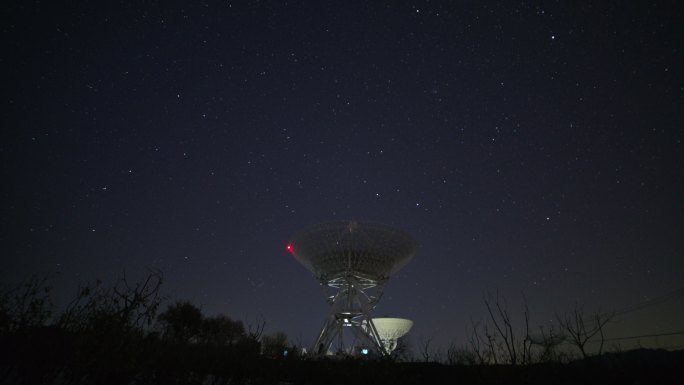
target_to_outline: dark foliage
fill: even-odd
[[[163,276],[158,272],[151,272],[143,281],[131,285],[123,276],[113,287],[106,287],[99,281],[81,286],[75,298],[53,322],[49,322],[50,311],[49,290],[44,279],[35,279],[24,285],[0,292],[0,383],[53,384],[123,384],[142,383],[179,384],[206,383],[208,377],[217,379],[217,383],[244,377],[243,369],[251,367],[259,355],[260,345],[254,334],[247,334],[242,323],[221,315],[206,318],[197,307],[187,302],[176,302],[157,317],[157,310],[161,302],[159,291]]]
[[[124,277],[111,289],[98,283],[83,286],[70,306],[51,323],[49,289],[41,278],[0,294],[0,384],[323,384],[499,384],[566,384],[679,383],[680,368],[684,366],[684,351],[673,352],[645,350],[605,354],[567,363],[552,362],[524,365],[479,365],[475,356],[464,349],[455,349],[448,354],[450,365],[431,362],[398,362],[393,359],[361,359],[338,357],[331,359],[307,359],[295,348],[287,346],[287,336],[280,332],[262,337],[264,322],[246,326],[223,315],[205,317],[199,308],[188,302],[175,302],[157,317],[160,298],[158,293],[162,278],[158,272],[152,272],[144,281],[130,285]],[[290,355],[281,354],[286,349]]]

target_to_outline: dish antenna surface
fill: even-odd
[[[396,349],[398,340],[409,332],[413,325],[413,321],[401,318],[373,318],[372,320],[384,349],[387,353],[391,353]]]
[[[370,346],[382,355],[390,354],[382,342],[381,335],[369,314],[376,306],[382,294],[383,285],[389,280],[390,276],[404,266],[414,256],[416,249],[416,241],[406,232],[386,225],[351,221],[341,221],[312,226],[296,234],[286,248],[301,263],[314,274],[319,281],[328,291],[327,300],[331,306],[331,311],[319,333],[311,351],[319,355],[334,353],[353,353],[358,346]]]

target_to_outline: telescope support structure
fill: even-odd
[[[311,351],[318,355],[341,353],[354,354],[353,349],[361,346],[370,348],[382,355],[389,354],[382,343],[381,339],[369,313],[374,309],[381,297],[384,282],[380,283],[374,280],[367,279],[352,275],[341,276],[329,281],[325,284],[328,290],[332,290],[332,294],[328,295],[328,301],[331,306],[331,310],[321,330]]]

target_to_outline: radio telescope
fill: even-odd
[[[409,332],[413,325],[413,321],[408,319],[396,318],[373,318],[372,321],[377,331],[385,352],[389,354],[393,352],[397,346],[397,340]]]
[[[380,354],[385,355],[390,354],[382,342],[382,337],[369,313],[375,308],[382,294],[383,285],[388,281],[390,276],[406,264],[416,252],[416,242],[409,234],[401,230],[385,225],[352,221],[341,221],[316,225],[301,231],[293,237],[287,248],[301,264],[311,271],[328,292],[327,300],[331,306],[331,311],[319,333],[311,351],[319,355],[331,353],[353,353],[355,348],[362,346],[369,346]]]

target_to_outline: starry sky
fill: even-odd
[[[557,1],[531,2],[434,1],[398,2],[71,2],[59,5],[48,2],[18,1],[2,5],[2,85],[0,276],[3,283],[20,281],[34,274],[52,274],[57,305],[73,297],[77,283],[99,279],[111,283],[125,271],[130,279],[142,278],[149,267],[164,271],[164,295],[198,304],[208,314],[223,313],[249,322],[263,317],[267,331],[283,330],[295,342],[311,344],[327,312],[321,288],[311,274],[284,249],[292,234],[312,224],[347,219],[385,223],[409,231],[419,243],[416,257],[390,280],[375,314],[413,318],[412,339],[463,343],[468,323],[486,317],[483,294],[497,291],[506,297],[512,313],[520,314],[522,297],[528,298],[533,328],[580,302],[590,311],[623,311],[607,328],[608,338],[681,331],[684,321],[684,147],[683,12],[676,2]],[[640,341],[655,346],[684,345],[673,337]]]

